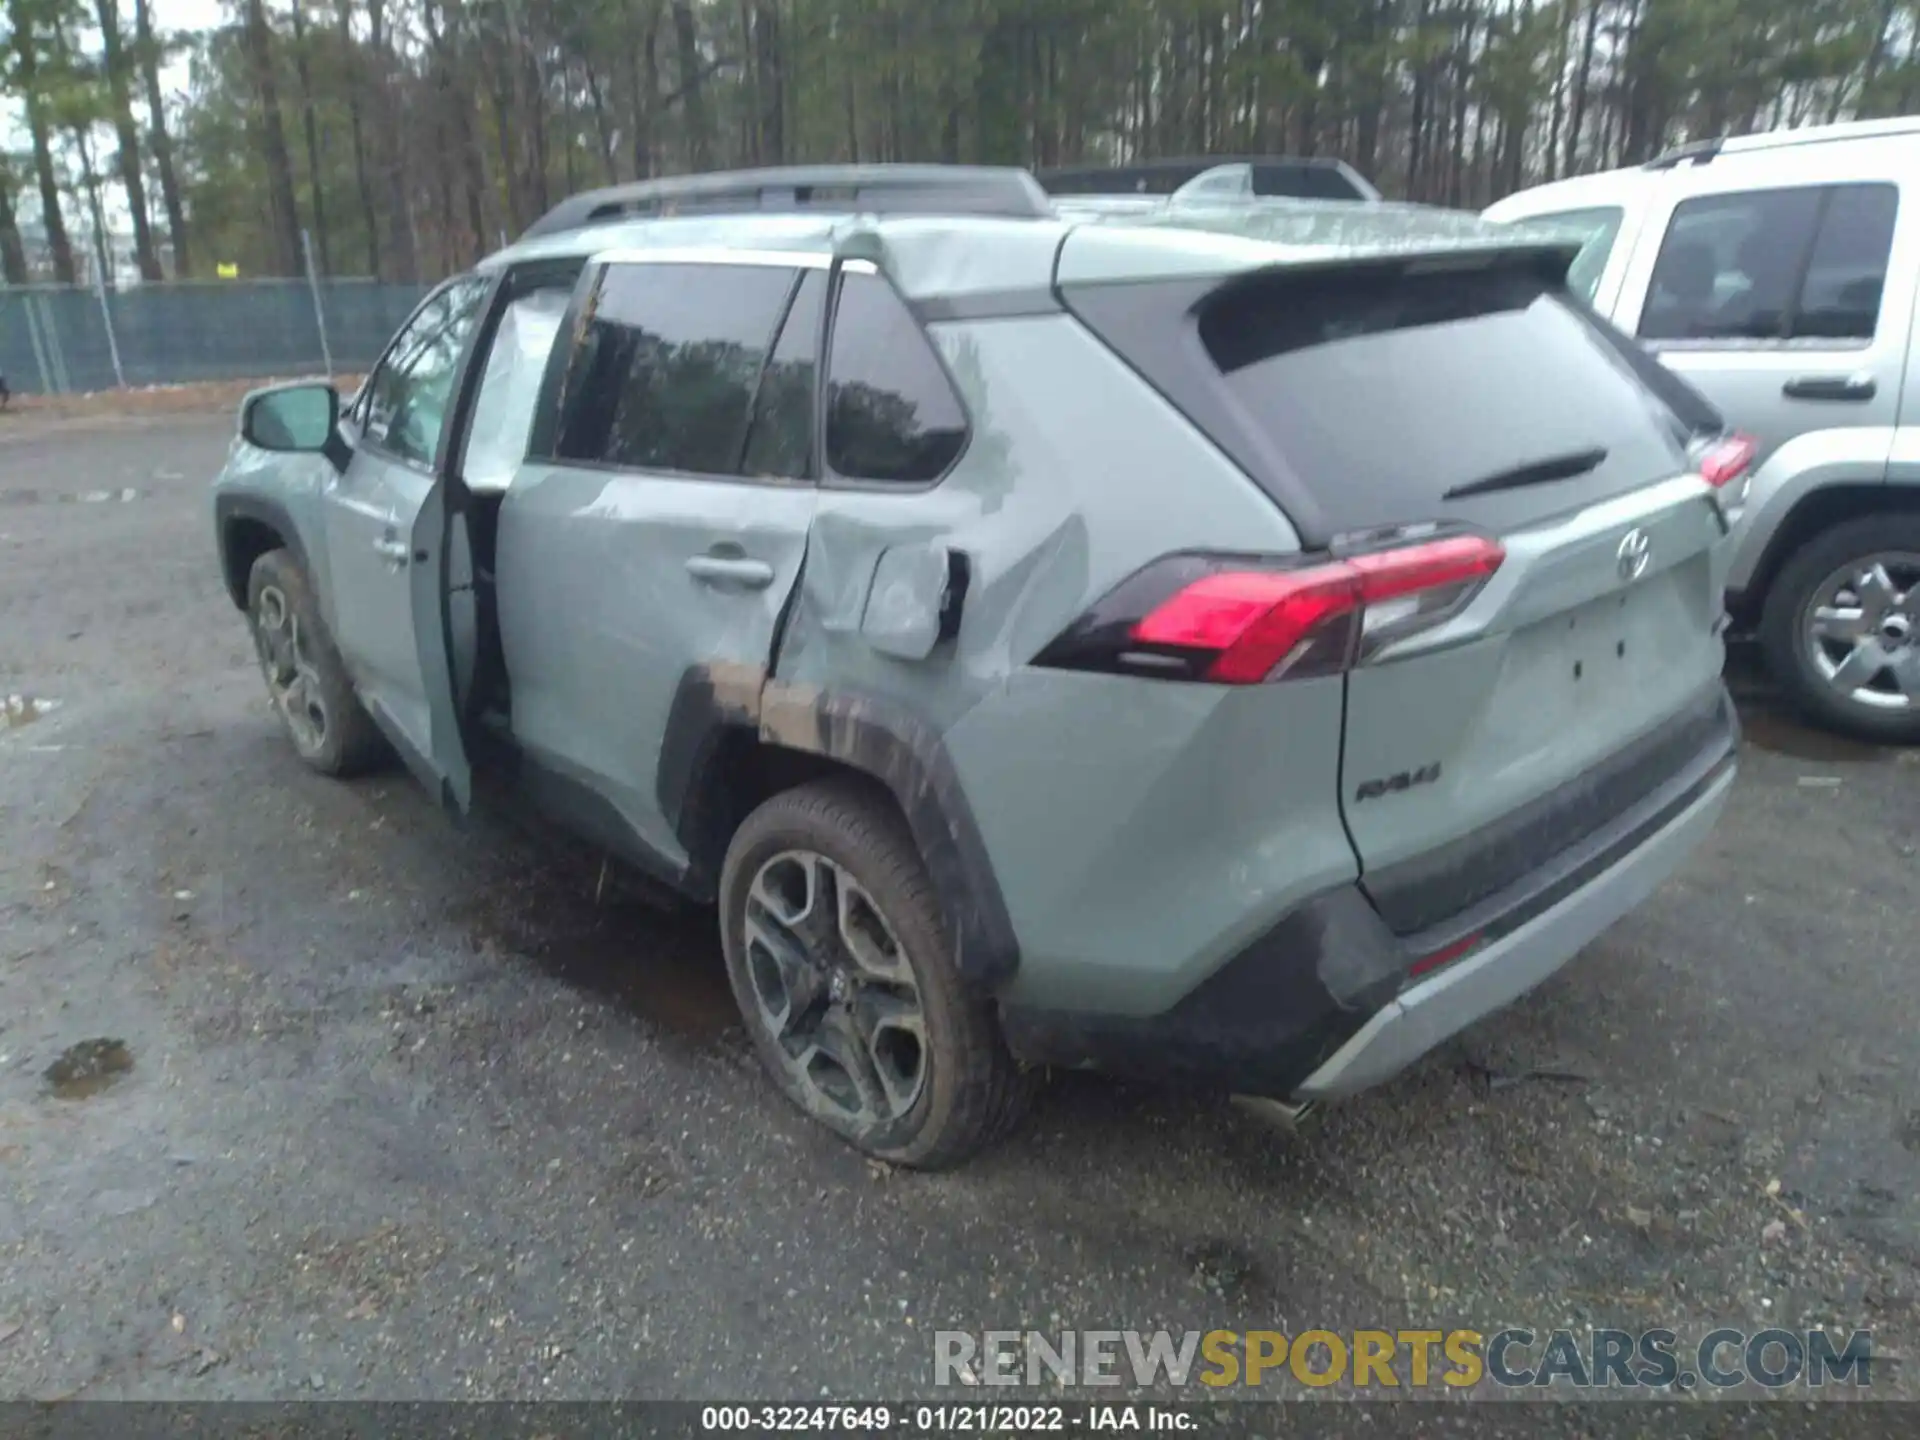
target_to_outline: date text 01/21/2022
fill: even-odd
[[[703,1432],[786,1433],[1000,1433],[1019,1434],[1078,1431],[1151,1431],[1175,1434],[1196,1428],[1196,1416],[1179,1410],[1121,1403],[1082,1406],[965,1404],[901,1407],[882,1405],[837,1405],[703,1406],[699,1426]]]

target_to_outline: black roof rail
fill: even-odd
[[[1028,172],[1017,168],[941,165],[876,164],[778,167],[671,177],[599,189],[573,196],[551,209],[523,233],[522,240],[559,233],[610,220],[659,216],[819,210],[876,214],[965,215],[1042,219],[1053,214],[1046,194]]]
[[[1641,168],[1648,170],[1674,169],[1685,162],[1697,165],[1710,163],[1720,152],[1726,143],[1726,136],[1695,142],[1675,148],[1645,162]]]

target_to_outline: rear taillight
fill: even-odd
[[[1041,665],[1233,684],[1337,673],[1388,643],[1439,623],[1458,611],[1505,559],[1503,546],[1481,535],[1459,534],[1284,569],[1225,557],[1172,556],[1128,579],[1035,659]]]
[[[1757,453],[1756,441],[1743,434],[1733,433],[1715,439],[1704,446],[1697,454],[1696,467],[1703,478],[1719,492],[1723,503],[1730,508],[1737,507],[1744,502],[1751,477],[1751,468]]]

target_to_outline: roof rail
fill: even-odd
[[[1046,194],[1027,171],[1009,167],[879,164],[777,167],[672,177],[599,189],[571,197],[551,209],[523,233],[522,240],[559,233],[611,220],[676,215],[821,210],[880,214],[965,215],[1044,219],[1052,214]]]
[[[1864,141],[1920,134],[1920,114],[1873,120],[1840,122],[1832,124],[1782,129],[1708,139],[1684,145],[1646,162],[1642,168],[1650,170],[1669,169],[1684,163],[1705,164],[1719,156],[1851,141]]]
[[[1645,162],[1641,168],[1648,170],[1660,170],[1676,168],[1685,162],[1697,165],[1709,163],[1720,153],[1726,143],[1726,136],[1692,143],[1675,148]]]

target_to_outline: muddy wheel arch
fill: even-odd
[[[1019,968],[1018,942],[985,845],[940,735],[903,706],[857,693],[828,691],[735,672],[739,667],[694,667],[680,682],[661,749],[657,780],[660,803],[690,857],[686,888],[709,899],[727,842],[748,807],[785,784],[742,780],[750,756],[763,762],[762,775],[787,773],[794,782],[821,772],[780,762],[812,759],[866,775],[879,783],[900,807],[937,891],[953,933],[957,965],[963,979],[986,990],[1002,986]]]

